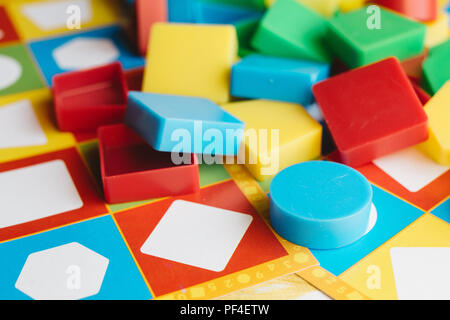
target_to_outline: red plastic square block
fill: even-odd
[[[59,129],[62,131],[81,132],[95,132],[99,126],[113,124],[123,122],[124,115],[126,107],[128,91],[126,81],[122,67],[118,61],[104,66],[90,69],[56,75],[53,79],[53,90],[55,111]]]
[[[388,58],[380,62],[333,77],[314,86],[313,91],[337,147],[342,162],[352,166],[362,165],[380,157],[427,140],[428,136],[428,120],[421,103],[411,83],[396,58]]]
[[[140,54],[145,55],[148,46],[150,34],[151,27],[154,23],[159,22],[163,22],[167,21],[168,12],[167,5],[167,0],[136,0],[136,11],[138,42],[138,49]]]
[[[426,22],[427,21],[437,20],[438,11],[438,7],[437,0],[376,0],[375,3],[390,9],[407,16],[412,19]]]
[[[99,127],[98,134],[102,180],[105,198],[108,203],[116,203],[137,201],[154,198],[194,193],[200,189],[198,164],[196,156],[192,153],[191,164],[176,165],[172,162],[171,153],[157,151],[152,148],[137,134],[133,130],[122,124]]]

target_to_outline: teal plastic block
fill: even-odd
[[[190,153],[220,155],[236,155],[239,149],[245,124],[208,99],[192,97],[146,93],[131,91],[129,95],[125,118],[125,123],[134,130],[156,150],[164,152]]]
[[[262,55],[251,55],[246,57],[232,67],[231,84],[231,95],[235,97],[257,99],[264,99],[282,101],[296,103],[306,106],[312,103],[314,99],[312,92],[312,85],[327,78],[329,74],[329,65],[327,64],[310,61],[271,57]]]
[[[196,23],[215,24],[228,24],[244,19],[259,19],[263,16],[263,11],[261,10],[254,9],[250,7],[240,6],[213,2],[202,0],[197,0],[193,7],[194,20]]]
[[[287,168],[280,172],[273,180],[270,187],[270,221],[275,231],[283,238],[298,245],[314,249],[332,249],[346,246],[358,240],[370,231],[376,220],[376,212],[372,204],[372,187],[365,177],[357,171],[341,164],[325,161],[311,161],[297,164]]]

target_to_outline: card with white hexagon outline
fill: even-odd
[[[0,299],[62,299],[66,300],[81,299],[151,299],[152,297],[111,216],[105,216],[99,218],[71,225],[23,238],[0,244],[0,256],[9,257],[0,263]]]
[[[122,30],[117,26],[111,26],[78,33],[33,42],[29,45],[41,69],[48,84],[51,86],[53,76],[60,73],[91,68],[116,61],[120,61],[125,70],[141,67],[145,65],[145,59],[132,52],[132,50],[128,45]]]

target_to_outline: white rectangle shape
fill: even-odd
[[[251,223],[254,218],[250,215],[181,200],[176,200],[171,205],[161,220],[141,248],[142,253],[201,268],[218,272],[223,271],[231,258]]]
[[[0,173],[0,228],[11,226],[43,218],[65,212],[78,209],[82,207],[83,203],[76,188],[69,172],[63,160],[55,160],[39,164]]]
[[[44,145],[48,142],[47,138],[36,116],[31,103],[29,100],[22,100],[0,107],[0,148],[8,148]]]
[[[390,252],[398,298],[401,300],[446,300],[450,299],[450,247],[395,247],[390,250]]]
[[[411,192],[416,192],[420,190],[449,170],[449,167],[438,164],[415,148],[408,148],[373,161],[374,164],[404,187]]]

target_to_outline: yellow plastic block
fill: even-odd
[[[144,76],[143,91],[152,93],[173,94],[208,98],[217,103],[225,103],[229,101],[229,82],[231,66],[237,60],[237,40],[236,31],[233,26],[217,25],[199,25],[159,23],[153,26],[147,58],[147,64]]]
[[[14,95],[4,96],[0,98],[0,109],[11,105],[20,101],[27,100],[30,102],[39,124],[47,139],[47,143],[41,145],[25,146],[9,148],[0,148],[0,162],[5,162],[33,156],[75,146],[75,139],[71,133],[63,133],[58,130],[55,124],[53,113],[52,95],[49,89],[40,89]]]
[[[321,152],[322,126],[310,116],[302,106],[295,104],[262,100],[228,103],[222,107],[246,123],[245,133],[242,143],[239,157],[241,161],[245,160],[245,165],[250,172],[257,180],[262,181],[272,177],[281,170],[293,164],[318,158]]]
[[[429,48],[437,45],[447,40],[448,36],[448,17],[445,13],[440,13],[437,19],[433,21],[426,23],[427,30],[425,40],[425,46]]]
[[[365,0],[340,0],[340,10],[343,12],[347,12],[355,10],[360,8],[364,6],[365,4]]]
[[[114,23],[119,21],[119,7],[112,0],[93,0],[86,2],[88,7],[78,7],[80,10],[73,6],[73,2],[65,0],[60,5],[58,0],[16,0],[12,1],[7,1],[7,9],[19,32],[22,38],[26,40],[52,36],[63,33],[74,32],[79,32],[89,28],[97,27]],[[81,22],[80,26],[81,30],[76,28],[75,29],[77,20]],[[51,7],[58,4],[59,8]]]
[[[425,106],[425,110],[429,118],[430,136],[428,140],[420,145],[420,147],[426,154],[437,162],[444,165],[450,165],[450,81],[447,81],[444,85],[432,98]]]
[[[337,11],[339,8],[339,4],[341,0],[295,0],[300,3],[305,5],[317,12],[326,17],[330,17],[334,15]],[[270,6],[277,0],[266,0],[266,6]]]

